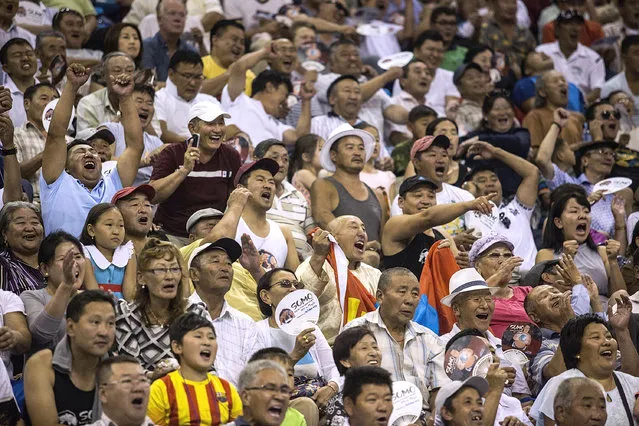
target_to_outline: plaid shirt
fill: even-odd
[[[345,328],[365,325],[373,331],[379,348],[384,355],[382,359],[382,367],[391,373],[393,381],[406,380],[418,386],[426,403],[428,400],[429,391],[447,384],[450,380],[444,371],[443,367],[445,351],[445,345],[435,333],[411,320],[406,327],[403,348],[392,337],[379,313],[378,309],[348,323]]]
[[[493,20],[482,23],[480,37],[480,43],[486,44],[496,52],[502,53],[508,57],[511,66],[521,64],[523,60],[529,52],[533,51],[536,47],[537,43],[534,37],[528,28],[515,27],[515,33],[512,39],[506,35],[498,24]]]
[[[14,140],[17,150],[17,159],[20,164],[30,160],[39,154],[44,150],[46,138],[44,134],[32,123],[27,121],[26,123],[14,130]],[[40,201],[40,193],[39,180],[41,172],[41,167],[28,179],[33,188],[34,194],[34,202],[39,205]]]

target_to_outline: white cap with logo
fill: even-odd
[[[221,116],[226,119],[230,119],[232,117],[224,111],[219,103],[218,104],[208,101],[201,101],[192,105],[189,110],[187,123],[191,121],[195,118],[198,118],[206,122],[211,122],[215,120]]]

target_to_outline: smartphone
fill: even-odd
[[[197,148],[199,144],[199,134],[194,134],[188,139],[187,140],[187,148],[189,147],[193,147]]]

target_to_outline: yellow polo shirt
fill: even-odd
[[[221,75],[227,71],[227,69],[222,67],[217,63],[213,59],[209,54],[208,56],[202,57],[203,65],[203,74],[205,78],[209,79],[217,77]],[[245,91],[246,95],[250,97],[252,92],[252,83],[255,78],[255,74],[251,70],[247,70],[246,75],[246,80]]]

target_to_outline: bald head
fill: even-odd
[[[366,246],[368,240],[364,224],[358,217],[349,215],[344,216],[340,216],[332,220],[328,225],[328,231],[334,236],[347,258],[351,262],[362,262]]]
[[[345,215],[343,216],[339,216],[332,220],[328,225],[328,231],[334,234],[339,232],[339,230],[344,228],[348,223],[353,222],[363,225],[362,221],[358,217],[351,215]]]

